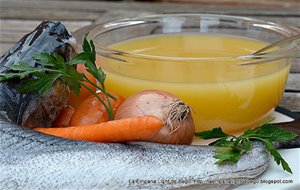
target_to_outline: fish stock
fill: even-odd
[[[65,83],[60,80],[58,80],[54,83],[52,88],[47,93],[42,95],[32,94],[22,94],[17,91],[20,83],[20,79],[14,79],[0,84],[1,94],[1,98],[10,98],[9,102],[3,104],[1,111],[6,113],[5,115],[13,122],[25,127],[31,128],[38,127],[51,127],[52,123],[65,105],[66,105],[70,90]],[[61,22],[43,21],[37,28],[23,37],[17,43],[3,54],[0,58],[0,73],[4,73],[9,70],[8,66],[19,63],[20,61],[24,61],[31,65],[36,67],[37,65],[32,56],[36,54],[56,52],[63,57],[65,61],[69,61],[76,53],[77,47],[77,42]],[[17,111],[17,114],[10,114]]]

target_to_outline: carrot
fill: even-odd
[[[82,87],[81,89],[80,87],[80,92],[79,96],[77,95],[73,92],[71,92],[68,100],[68,104],[76,108],[80,105],[81,102],[91,94],[87,89]],[[82,64],[78,64],[77,67],[77,71],[81,73],[84,73],[89,80],[95,84],[96,84],[96,80],[88,71],[87,73],[86,67]],[[87,82],[83,82],[83,83],[95,92],[96,92],[96,87]]]
[[[98,124],[96,123],[106,122],[110,120],[109,116],[106,110],[103,105],[94,95],[91,95],[88,97],[77,107],[73,116],[70,123],[70,126],[76,126],[85,125]],[[114,114],[115,114],[120,105],[124,102],[125,99],[123,97],[113,93],[109,93],[111,94],[117,99],[115,100],[109,97],[112,108],[113,115]],[[100,92],[96,94],[107,104],[107,100],[104,93]]]
[[[111,121],[98,124],[82,126],[77,126],[62,128],[34,128],[34,130],[42,132],[46,134],[52,135],[65,138],[77,140],[82,140],[98,142],[120,142],[140,140],[148,140],[154,137],[158,132],[162,128],[163,124],[161,120],[154,116],[140,116],[138,117],[134,117]]]
[[[69,126],[71,119],[75,111],[75,108],[69,105],[65,106],[53,123],[52,127],[65,127]]]

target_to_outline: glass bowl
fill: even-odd
[[[90,31],[89,36],[95,43],[97,55],[97,62],[103,69],[107,76],[106,83],[106,88],[123,96],[127,97],[139,91],[149,89],[165,90],[176,95],[188,104],[192,109],[193,118],[196,126],[196,131],[208,130],[216,127],[220,127],[227,132],[237,131],[255,126],[268,119],[278,104],[283,94],[292,60],[291,54],[297,50],[295,43],[286,44],[285,46],[277,47],[268,52],[248,59],[249,55],[259,49],[271,43],[299,33],[298,29],[269,22],[249,18],[224,15],[198,14],[162,14],[124,20],[98,25]],[[214,42],[213,37],[247,39],[257,44],[250,49],[248,44],[241,41],[233,42]],[[185,55],[169,53],[177,39],[183,44]],[[152,39],[138,44],[137,51],[126,47],[126,41],[146,38]],[[155,44],[166,48],[154,53],[147,53],[147,49],[155,47],[153,37],[157,38]],[[187,36],[202,36],[201,40],[192,38],[186,41],[180,37]],[[226,54],[218,47],[226,49],[229,45],[231,54]],[[177,36],[168,41],[161,40],[161,37]],[[124,49],[119,49],[114,44],[125,44]],[[205,51],[214,53],[212,55],[204,53]],[[198,43],[201,50],[197,49]],[[176,50],[181,51],[180,47]]]

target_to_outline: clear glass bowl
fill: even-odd
[[[197,131],[206,130],[216,127],[222,127],[226,132],[235,131],[255,126],[268,118],[278,104],[283,94],[292,59],[291,54],[297,50],[296,43],[291,43],[284,46],[275,48],[271,51],[251,59],[246,58],[250,54],[218,55],[213,57],[194,54],[190,57],[184,56],[176,56],[164,55],[163,51],[158,55],[124,51],[110,48],[114,44],[127,40],[158,35],[182,35],[189,34],[196,35],[200,34],[209,35],[227,35],[244,37],[266,42],[266,44],[275,42],[299,33],[298,29],[269,22],[249,18],[223,15],[195,14],[163,14],[118,21],[95,26],[88,35],[95,43],[97,54],[97,62],[107,74],[106,85],[108,90],[113,91],[126,97],[141,90],[150,89],[159,89],[173,93],[190,105],[192,109]],[[239,43],[238,48],[248,48]],[[208,42],[207,47],[211,46]]]

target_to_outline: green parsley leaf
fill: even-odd
[[[88,61],[90,61],[84,52],[82,52],[78,54],[69,62],[71,65],[84,64]]]
[[[96,60],[96,53],[95,46],[92,40],[90,40],[90,42],[92,50],[92,54],[93,62],[97,61]]]
[[[105,78],[106,80],[106,75],[103,71],[101,67],[98,68],[98,73],[97,78],[99,78],[99,82],[102,84],[104,84]]]
[[[96,59],[96,55],[95,48],[94,44],[92,40],[91,39],[89,43],[87,39],[88,34],[86,34],[84,38],[82,47],[85,54],[88,59],[93,63],[95,63]]]
[[[49,67],[57,65],[56,64],[56,60],[54,56],[53,55],[55,54],[42,53],[40,54],[36,54],[31,57],[39,64],[45,66],[49,66]]]
[[[281,164],[283,169],[288,172],[291,173],[292,173],[292,171],[288,164],[282,157],[278,151],[276,149],[271,142],[265,142],[265,146],[266,148],[274,158],[274,159],[278,166],[279,165]]]
[[[225,162],[229,162],[236,163],[245,152],[251,150],[252,144],[252,140],[257,140],[263,142],[266,149],[273,156],[275,161],[278,165],[282,165],[282,167],[286,172],[293,173],[287,162],[283,159],[279,153],[273,145],[275,141],[283,142],[295,139],[298,135],[285,129],[277,125],[269,124],[265,122],[264,123],[255,128],[246,130],[241,136],[236,137],[225,134],[220,128],[215,128],[211,130],[207,131],[203,131],[195,134],[204,139],[220,138],[211,144],[212,145],[218,147],[214,150],[216,154],[214,156],[217,160],[216,164],[222,164]]]
[[[32,93],[34,92],[39,94],[43,94],[49,91],[53,85],[53,84],[57,79],[61,77],[61,74],[56,74],[58,73],[52,74],[39,73],[35,76],[39,76],[38,78],[34,78],[25,80],[25,82],[21,83],[19,90],[24,93]]]
[[[288,141],[292,139],[294,139],[298,136],[295,133],[288,131],[283,128],[279,127],[281,126],[269,124],[264,124],[260,129],[257,134],[262,137],[267,137],[273,140],[273,141],[277,141],[284,142]],[[273,132],[276,131],[276,133]]]
[[[43,70],[44,69],[40,68],[33,67],[27,63],[25,62],[21,62],[18,64],[14,64],[7,67],[9,69],[15,72],[7,73],[1,73],[0,76],[0,81],[3,81],[15,78],[19,78],[22,79],[30,75],[38,72],[42,72]]]
[[[85,34],[82,47],[83,48],[83,52],[86,53],[90,53],[92,50],[89,43],[88,44],[87,38],[88,34],[89,33]]]
[[[58,54],[57,53],[53,53],[51,54],[54,59],[55,59],[55,63],[53,64],[55,64],[55,68],[58,69],[65,69],[67,67],[71,67],[69,63],[67,62],[65,62],[64,58]]]
[[[216,146],[221,146],[219,147],[224,146],[230,146],[235,144],[234,141],[232,141],[228,140],[228,136],[224,136],[226,137],[223,137],[209,144],[209,145]]]
[[[39,68],[33,67],[26,62],[19,62],[18,64],[14,64],[9,66],[8,68],[14,71],[21,71],[32,72],[41,71],[41,69]]]
[[[231,146],[227,147],[219,147],[214,150],[215,154],[216,153],[213,157],[219,160],[216,162],[218,165],[224,164],[226,162],[237,163],[241,156],[242,156],[241,151],[242,150],[237,147]]]
[[[100,67],[98,69],[95,62],[96,60],[96,53],[94,44],[92,40],[89,41],[91,42],[88,42],[87,37],[87,35],[86,35],[83,42],[83,46],[82,47],[84,51],[84,55],[79,55],[88,59],[86,61],[85,59],[84,65],[86,66],[87,70],[91,75],[95,77],[98,82],[100,83],[102,88],[97,88],[99,89],[104,93],[107,101],[107,106],[99,97],[98,99],[104,106],[108,112],[108,114],[111,120],[113,119],[112,107],[109,99],[109,95],[106,90],[104,84],[106,76],[105,74]]]
[[[62,77],[62,78],[73,92],[78,95],[79,95],[81,86],[81,82],[79,81],[83,81],[84,75],[85,74],[80,73],[73,67],[67,67],[65,72],[67,75]]]
[[[251,150],[252,144],[250,140],[247,139],[243,140],[242,147],[242,148],[244,151],[248,151]]]
[[[229,135],[224,133],[221,128],[213,128],[212,130],[199,132],[195,133],[195,135],[203,139],[219,138],[222,137],[228,137]]]

